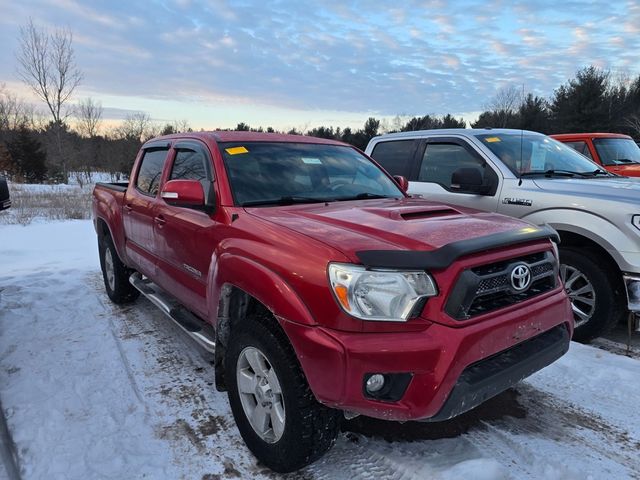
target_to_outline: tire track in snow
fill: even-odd
[[[640,460],[637,453],[640,448],[640,440],[628,432],[610,424],[598,415],[588,412],[524,383],[516,387],[521,394],[519,401],[528,412],[525,419],[507,418],[493,422],[482,421],[483,428],[471,430],[466,436],[473,439],[475,444],[487,453],[498,458],[521,478],[583,478],[587,472],[594,471],[607,472],[610,478],[640,478]],[[545,448],[544,456],[537,449],[542,441]],[[581,459],[577,464],[571,461],[577,458]]]
[[[122,365],[130,382],[132,389],[139,403],[143,408],[147,417],[148,415],[148,407],[141,393],[134,375],[131,369],[129,360],[124,351],[120,337],[116,334],[115,327],[112,315],[107,314],[106,316],[109,324],[109,330],[118,350]],[[109,311],[99,295],[97,299],[106,311]],[[95,275],[90,275],[88,279],[90,282],[95,283]],[[113,308],[111,310],[113,313]]]
[[[247,478],[274,478],[272,473],[259,466],[242,441],[235,427],[225,394],[220,393],[215,390],[211,357],[146,299],[141,298],[130,305],[122,306],[110,304],[99,276],[95,274],[89,282],[95,295],[100,299],[111,324],[113,333],[122,352],[123,361],[128,364],[132,380],[138,387],[139,393],[149,411],[157,437],[169,443],[173,454],[172,463],[185,472],[183,479]]]
[[[341,433],[334,449],[314,464],[287,478],[369,480],[408,480],[422,478],[456,478],[457,468],[477,467],[477,478],[583,478],[590,471],[616,478],[637,478],[640,467],[636,454],[640,444],[634,435],[610,424],[603,418],[576,407],[528,384],[521,384],[517,389],[520,394],[507,393],[495,403],[489,402],[471,421],[456,419],[448,426],[433,424],[388,424],[388,435],[381,433],[374,420],[363,419],[364,427],[353,433]],[[141,299],[129,307],[104,307],[112,318],[114,335],[119,339],[125,362],[137,362],[126,353],[131,351],[131,344],[137,344],[142,351],[143,363],[131,367],[133,379],[140,379],[140,395],[149,402],[152,414],[156,414],[159,403],[166,411],[156,419],[158,436],[172,443],[180,464],[194,463],[206,470],[202,457],[213,451],[209,463],[222,464],[229,475],[236,471],[242,475],[260,478],[284,478],[257,465],[238,435],[225,395],[215,391],[211,366],[202,350],[148,301]],[[235,451],[231,455],[216,449],[216,443],[227,443]],[[98,296],[105,298],[99,277],[92,282]]]

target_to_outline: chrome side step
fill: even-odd
[[[135,272],[129,278],[130,283],[172,320],[184,331],[206,350],[211,353],[215,353],[215,332],[212,326],[200,319],[180,304],[148,279],[142,277],[141,273]]]

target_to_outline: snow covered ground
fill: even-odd
[[[281,478],[256,463],[237,432],[225,395],[215,391],[209,357],[144,298],[126,307],[113,306],[105,295],[99,270],[95,235],[89,220],[37,223],[28,226],[0,225],[0,398],[15,449],[22,479],[164,479]],[[614,340],[597,348],[575,344],[564,358],[513,389],[462,417],[440,424],[398,424],[360,418],[347,422],[335,448],[319,462],[287,478],[316,479],[529,479],[640,478],[640,417],[636,412],[640,391],[640,359],[621,356],[623,348]],[[0,478],[10,475],[0,469]]]

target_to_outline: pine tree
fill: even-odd
[[[15,175],[19,173],[16,165],[9,151],[4,143],[0,142],[0,176],[6,176],[12,179]]]
[[[609,72],[590,66],[577,72],[575,79],[571,79],[565,84],[556,89],[551,106],[553,130],[558,133],[594,132],[611,130],[611,100],[609,91],[610,83],[610,77]]]
[[[16,165],[19,172],[27,182],[34,183],[41,182],[47,178],[46,154],[42,149],[42,145],[26,128],[22,128],[19,132],[15,140],[9,143],[8,149]]]
[[[548,104],[544,98],[528,94],[519,108],[518,112],[520,119],[520,128],[543,133],[549,133],[549,126],[550,114]]]

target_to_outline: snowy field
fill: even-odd
[[[87,219],[0,226],[0,400],[16,453],[18,470],[22,479],[170,479],[283,478],[258,465],[241,441],[225,395],[215,391],[209,358],[144,298],[124,308],[112,305],[104,293],[92,223]],[[319,462],[285,478],[326,480],[333,479],[613,479],[640,478],[640,418],[637,405],[640,398],[640,361],[636,351],[631,359],[622,355],[624,347],[613,339],[594,347],[575,344],[563,359],[472,412],[444,424],[396,424],[361,418],[346,423],[334,449]],[[15,478],[10,468],[5,472],[0,465],[0,478]]]
[[[109,182],[121,180],[113,175],[102,172],[93,172],[89,175],[77,172],[70,172],[69,184],[31,184],[9,183],[9,188],[13,207],[0,213],[0,224],[13,224],[28,225],[32,223],[55,220],[80,219],[89,219],[91,213],[90,209],[93,188],[96,182]]]

